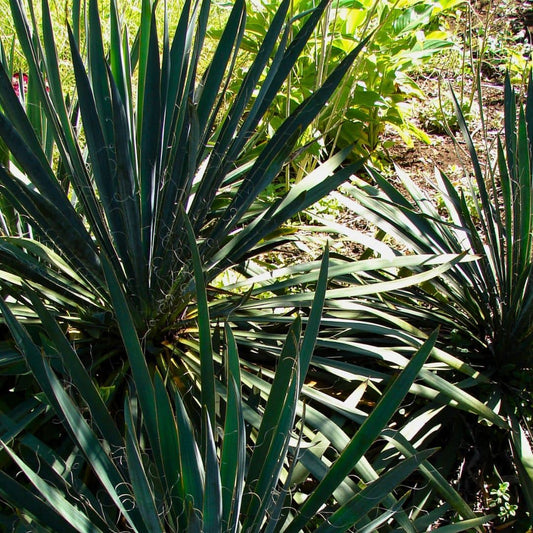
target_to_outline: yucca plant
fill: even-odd
[[[440,326],[446,342],[440,346],[458,359],[454,365],[445,366],[442,376],[451,383],[455,383],[508,422],[508,429],[481,425],[466,417],[464,426],[457,424],[457,413],[447,410],[438,421],[445,429],[452,423],[458,438],[454,445],[471,450],[465,462],[476,477],[462,469],[458,484],[469,498],[482,496],[486,503],[491,500],[485,482],[497,486],[507,475],[516,476],[510,490],[520,507],[519,517],[527,522],[526,512],[533,512],[533,459],[530,428],[532,409],[531,380],[533,344],[532,233],[533,169],[532,165],[533,85],[530,81],[526,105],[517,108],[517,97],[507,78],[505,85],[505,119],[503,139],[498,139],[495,160],[489,155],[484,171],[458,102],[456,106],[459,123],[472,161],[473,172],[470,191],[459,191],[443,173],[436,172],[436,183],[429,193],[415,184],[406,173],[398,169],[402,190],[397,188],[375,171],[369,171],[376,185],[361,183],[346,190],[350,198],[339,198],[345,205],[377,226],[383,235],[388,235],[399,247],[380,245],[390,253],[399,254],[399,249],[421,254],[465,252],[477,257],[475,261],[458,263],[438,279],[403,292],[390,292],[382,308],[390,311],[393,304],[398,321],[406,320],[420,331]],[[464,373],[463,365],[476,371],[463,381],[453,368]],[[441,197],[444,209],[440,211],[433,199],[434,195]]]
[[[236,1],[211,59],[204,48],[210,2],[185,2],[173,38],[164,15],[160,42],[156,5],[143,1],[139,30],[131,40],[116,2],[111,2],[108,31],[102,29],[97,2],[73,3],[69,36],[75,86],[63,88],[47,1],[42,4],[42,26],[30,3],[28,15],[19,0],[10,1],[20,48],[27,62],[28,90],[13,91],[13,68],[4,46],[0,68],[1,207],[2,339],[0,358],[0,412],[2,521],[6,528],[30,528],[35,531],[194,531],[347,530],[355,525],[363,531],[426,528],[445,514],[467,519],[454,530],[476,526],[487,519],[475,515],[427,460],[433,450],[415,444],[387,424],[416,380],[435,341],[398,337],[399,342],[375,353],[394,367],[394,377],[348,363],[341,373],[351,391],[343,397],[330,392],[340,376],[339,360],[366,351],[352,341],[365,329],[339,319],[337,311],[361,293],[376,294],[432,279],[464,258],[458,254],[356,262],[328,258],[276,270],[269,262],[269,253],[294,238],[287,220],[335,188],[361,167],[362,162],[342,165],[349,149],[330,158],[273,204],[259,197],[291,157],[295,142],[329,98],[365,43],[352,50],[320,87],[291,114],[267,144],[253,135],[327,6],[325,0],[310,12],[294,37],[285,21],[290,2],[282,2],[235,98],[229,104],[224,97],[245,25],[245,3]],[[423,502],[411,499],[406,478],[423,487]],[[375,411],[356,407],[369,389]],[[366,278],[366,288],[347,289],[345,280]],[[328,353],[316,359],[313,346]],[[433,506],[431,514],[420,513],[425,505]]]
[[[279,226],[346,178],[354,168],[341,168],[342,154],[327,162],[290,195],[271,206],[258,200],[258,194],[268,185],[291,154],[291,146],[334,89],[362,46],[354,50],[333,76],[292,115],[267,146],[255,146],[253,132],[320,17],[325,2],[312,12],[300,33],[288,44],[288,29],[284,27],[288,4],[284,2],[233,103],[224,108],[223,95],[244,27],[245,7],[241,1],[234,6],[221,40],[206,71],[198,73],[209,15],[209,3],[186,3],[172,42],[165,22],[160,54],[154,5],[144,2],[140,29],[130,50],[127,28],[121,26],[118,5],[112,4],[109,23],[110,44],[105,50],[97,3],[89,2],[84,39],[80,38],[79,5],[69,34],[76,85],[73,93],[65,96],[58,70],[48,5],[44,2],[42,31],[32,11],[29,24],[21,3],[14,1],[11,6],[20,44],[29,65],[28,94],[17,97],[11,86],[10,64],[4,60],[0,74],[2,114],[0,133],[11,159],[2,167],[3,229],[3,291],[19,301],[18,316],[24,316],[25,298],[19,291],[23,280],[42,292],[49,310],[66,318],[72,335],[89,333],[94,337],[113,326],[106,271],[113,272],[128,298],[128,310],[147,346],[173,337],[176,331],[189,328],[197,312],[189,234],[199,242],[199,254],[209,285],[226,270],[240,264],[286,240]],[[231,295],[219,308],[225,318],[243,295]],[[87,65],[82,61],[80,45],[86,49]],[[225,292],[209,286],[212,297]],[[40,30],[44,40],[36,39]]]
[[[400,484],[433,451],[405,452],[406,458],[373,483],[357,490],[347,476],[400,404],[430,352],[435,338],[421,348],[342,452],[299,512],[293,504],[306,495],[295,481],[306,463],[299,455],[311,446],[303,424],[321,417],[320,413],[308,413],[298,400],[317,335],[327,280],[327,257],[325,258],[305,335],[301,339],[301,321],[297,318],[290,327],[272,384],[241,369],[232,328],[226,324],[224,353],[225,383],[202,375],[202,387],[217,387],[224,402],[225,422],[220,436],[213,432],[208,409],[202,409],[204,441],[200,440],[179,388],[158,372],[151,376],[131,317],[125,312],[117,319],[133,374],[119,423],[112,418],[96,380],[90,376],[57,323],[35,296],[29,293],[45,330],[48,355],[61,361],[58,372],[5,304],[1,304],[3,315],[50,407],[61,419],[64,430],[76,447],[52,449],[31,434],[24,435],[18,444],[19,453],[4,445],[4,451],[31,483],[32,489],[2,471],[1,496],[18,510],[17,516],[3,519],[5,528],[30,527],[35,531],[47,530],[60,531],[280,531],[283,525],[288,531],[317,530],[345,530],[355,524],[362,524],[362,530],[373,531],[400,510],[401,501],[368,519],[367,514],[381,501],[391,499],[390,488]],[[265,401],[244,402],[240,393],[250,385],[277,391]],[[23,427],[4,417],[2,441],[12,440]],[[115,309],[126,309],[126,299],[114,279],[110,284]],[[199,327],[210,331],[209,316],[201,313],[198,319]],[[250,432],[257,432],[251,454],[246,449]],[[327,504],[326,521],[313,513]],[[196,272],[198,288],[205,291],[199,268]],[[326,428],[322,440],[330,433],[323,419],[321,423]],[[71,381],[64,385],[67,371]],[[310,471],[325,469],[312,465]],[[302,421],[295,427],[296,416]],[[287,463],[289,453],[294,459]],[[337,427],[338,436],[344,433]]]

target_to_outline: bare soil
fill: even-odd
[[[396,141],[387,152],[391,162],[401,167],[417,182],[421,185],[428,180],[432,180],[436,167],[450,178],[459,180],[466,175],[470,175],[470,158],[466,150],[466,143],[456,124],[447,132],[437,131],[431,125],[425,124],[420,117],[414,117],[413,122],[430,137],[430,145],[415,139],[413,146],[409,147],[391,135],[391,139]],[[473,140],[482,161],[486,161],[486,151],[492,152],[496,145],[496,138],[503,133],[503,119],[504,93],[503,80],[499,84],[493,81],[484,83],[481,90],[483,96],[482,107],[483,117],[481,116],[479,105],[476,101],[472,107],[470,116],[465,117]],[[428,100],[412,104],[422,110],[432,101],[438,98],[438,80],[434,79],[425,80],[425,92]]]

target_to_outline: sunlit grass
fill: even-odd
[[[71,3],[54,0],[49,0],[50,14],[54,29],[59,68],[65,94],[70,94],[74,83],[74,77],[68,38],[68,26],[73,27]],[[8,59],[12,64],[13,72],[26,72],[28,68],[15,36],[16,32],[8,0],[1,0],[0,5],[0,37]],[[127,27],[130,46],[134,44],[141,18],[142,2],[138,0],[131,2],[119,0],[122,23]],[[168,26],[171,34],[177,25],[184,1],[179,0],[170,2],[159,2],[157,13],[158,34],[162,36],[164,31],[164,13],[166,12]],[[214,2],[211,8],[209,31],[207,35],[206,51],[214,51],[218,37],[210,38],[209,32],[214,32],[223,26],[230,10],[231,5]],[[107,22],[109,15],[109,2],[100,2],[100,14],[102,25],[102,36],[105,47],[109,46],[110,36]],[[32,8],[39,27],[41,18],[41,3],[33,1],[29,4]],[[82,49],[84,45],[84,17],[85,9],[82,1],[80,29],[80,41]],[[206,53],[204,59],[204,64],[199,67],[200,74],[204,71],[210,61],[211,53]]]

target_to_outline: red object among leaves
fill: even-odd
[[[12,86],[18,98],[22,94],[20,93],[21,79],[22,77],[22,84],[24,96],[28,91],[28,82],[29,78],[27,73],[15,73],[12,77]],[[45,80],[45,87],[47,92],[49,92],[48,84]]]
[[[24,94],[26,94],[28,89],[28,75],[25,73],[19,74],[21,73],[17,73],[13,75],[12,80],[12,85],[17,97],[20,97],[20,91],[21,79],[22,77],[22,85]]]

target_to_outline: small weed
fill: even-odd
[[[518,509],[517,505],[511,503],[511,496],[509,493],[509,482],[500,482],[498,488],[490,489],[489,507],[493,508],[498,511],[498,517],[505,522],[515,517]]]
[[[432,100],[423,109],[419,117],[427,132],[438,134],[444,134],[450,131],[456,132],[459,128],[457,114],[451,96]],[[465,101],[461,106],[461,110],[468,123],[472,118],[472,107],[470,102]]]

